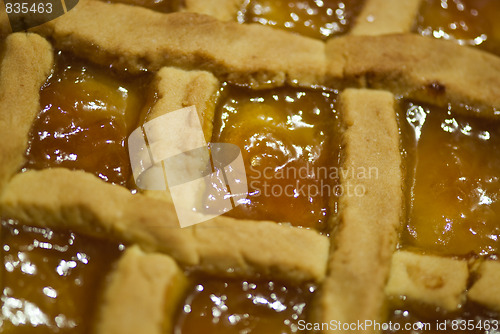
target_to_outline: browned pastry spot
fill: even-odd
[[[500,58],[476,49],[462,47],[452,42],[432,39],[412,34],[401,34],[397,35],[369,36],[344,36],[327,41],[328,66],[326,82],[330,85],[339,84],[389,90],[396,95],[420,100],[440,106],[446,106],[450,103],[468,106],[469,109],[459,109],[467,114],[474,113],[483,117],[497,118],[500,110]],[[439,87],[429,88],[438,84],[446,89]]]

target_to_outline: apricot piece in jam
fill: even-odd
[[[143,103],[141,95],[140,80],[123,80],[109,71],[65,56],[59,55],[54,73],[41,90],[40,102],[42,110],[34,122],[30,133],[26,167],[30,169],[39,169],[51,167],[63,167],[71,169],[80,169],[92,173],[109,182],[126,186],[132,176],[126,142],[128,135],[136,124]]]
[[[355,18],[359,13],[365,0],[250,0],[242,11],[238,12],[238,22],[259,23],[265,25],[274,26],[281,29],[295,32],[310,37],[320,39],[326,39],[332,36],[343,34],[349,31]]]
[[[500,212],[500,157],[497,153],[500,148],[500,129],[498,121],[484,120],[455,114],[452,107],[445,109],[407,103],[406,119],[407,125],[413,138],[409,147],[409,197],[409,222],[402,239],[404,244],[437,253],[451,255],[479,255],[494,254],[498,252],[500,233],[500,223],[498,219]]]
[[[11,220],[3,220],[1,233],[3,266],[1,275],[2,281],[0,333],[88,333],[97,304],[97,299],[101,283],[113,263],[118,257],[123,246],[82,236],[69,232],[60,232],[50,229],[25,226]]]
[[[237,218],[287,222],[297,226],[311,227],[322,230],[325,226],[329,198],[335,194],[333,185],[338,180],[329,178],[329,172],[338,165],[338,155],[340,150],[339,131],[339,124],[334,106],[335,93],[327,91],[319,91],[289,88],[283,88],[259,91],[227,86],[222,93],[223,97],[215,116],[213,141],[236,144],[241,149],[246,170],[249,193],[245,201],[227,214]]]
[[[476,45],[488,51],[500,54],[500,22],[498,19],[498,13],[500,13],[500,2],[495,0],[423,0],[420,11],[417,17],[416,29],[421,35],[454,40],[463,45]]]
[[[280,283],[269,281],[224,280],[213,278],[196,279],[191,292],[187,296],[178,314],[174,332],[178,334],[196,334],[200,333],[211,334],[260,333],[258,334],[293,333],[300,333],[298,324],[300,320],[304,320],[306,316],[307,306],[315,290],[313,286],[288,287]]]

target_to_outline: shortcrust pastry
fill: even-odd
[[[495,0],[376,0],[354,1],[322,0],[262,0],[108,1],[82,0],[65,15],[23,33],[11,33],[6,14],[0,12],[0,204],[2,251],[0,333],[323,333],[350,332],[339,324],[379,323],[395,327],[355,327],[354,332],[400,332],[408,324],[431,323],[431,332],[438,332],[437,323],[444,323],[450,333],[456,324],[474,322],[474,333],[500,327],[498,240],[500,228],[497,221],[500,161],[496,157],[500,106],[499,7]],[[174,201],[168,191],[141,188],[135,183],[126,140],[132,131],[159,117],[195,106],[205,141],[235,144],[241,148],[250,194],[234,210],[194,226],[179,228]],[[199,195],[201,207],[209,206],[211,192],[218,191],[218,184],[210,184]],[[187,140],[195,134],[187,132],[182,135]]]

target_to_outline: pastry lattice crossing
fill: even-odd
[[[113,3],[83,0],[70,12],[27,33],[10,34],[4,17],[0,16],[1,55],[0,76],[0,211],[3,221],[2,319],[0,333],[75,331],[102,333],[186,333],[205,324],[217,332],[262,331],[262,323],[268,332],[297,332],[298,320],[355,322],[364,320],[406,322],[467,319],[497,321],[500,302],[495,282],[500,274],[497,258],[495,126],[500,108],[500,60],[496,54],[496,25],[489,17],[497,6],[491,1],[470,1],[366,0],[356,11],[348,12],[359,3],[335,1],[335,17],[329,22],[328,1],[307,1],[309,9],[324,8],[327,15],[303,19],[295,10],[306,1],[286,1],[297,6],[257,13],[256,7],[267,8],[263,1],[203,0],[164,3],[153,11],[149,2]],[[127,173],[126,135],[151,119],[188,106],[196,106],[206,141],[228,141],[240,145],[248,165],[279,167],[286,164],[332,166],[347,170],[377,169],[373,177],[359,174],[341,174],[338,184],[363,189],[361,194],[257,201],[249,196],[249,206],[186,229],[178,229],[176,212],[167,192],[135,190]],[[318,34],[318,27],[337,24],[349,16],[341,36]],[[251,9],[260,23],[284,20],[285,31],[272,25],[236,21]],[[461,46],[485,33],[484,49]],[[452,41],[419,35],[445,31]],[[88,294],[81,277],[99,287]],[[427,116],[420,129],[415,124],[422,112]],[[71,298],[82,295],[87,299],[76,306]],[[58,50],[69,57],[63,67]],[[315,38],[298,28],[314,29]],[[476,26],[474,9],[482,20]],[[25,308],[40,310],[36,317]],[[100,248],[108,255],[96,258]],[[47,142],[55,137],[65,144]],[[62,118],[52,123],[53,112]],[[449,25],[463,22],[458,30]],[[120,154],[112,158],[106,149]]]

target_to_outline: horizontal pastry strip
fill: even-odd
[[[278,30],[272,30],[260,25],[241,25],[231,22],[221,22],[211,17],[192,13],[178,13],[164,14],[137,7],[120,4],[110,4],[97,1],[84,1],[68,13],[36,29],[54,41],[54,46],[64,50],[68,48],[77,49],[80,54],[100,64],[112,65],[133,72],[144,70],[156,70],[164,66],[177,66],[209,70],[223,80],[260,86],[271,85],[280,85],[286,82],[300,82],[305,85],[318,84],[324,75],[325,63],[324,43]],[[102,24],[106,23],[106,29],[102,29]]]
[[[5,189],[0,201],[0,210],[6,217],[17,219],[25,224],[44,227],[72,229],[76,232],[98,237],[111,236],[123,241],[140,244],[144,249],[163,252],[171,256],[185,266],[194,266],[203,271],[214,274],[246,276],[259,275],[270,276],[292,282],[321,281],[325,276],[329,245],[329,240],[315,231],[295,228],[264,221],[246,221],[220,217],[191,228],[179,228],[174,208],[168,202],[152,199],[142,195],[133,195],[127,189],[107,183],[92,175],[82,172],[56,168],[17,174]]]
[[[406,297],[411,301],[437,306],[444,310],[451,312],[459,310],[466,302],[471,301],[484,306],[491,310],[500,311],[500,301],[498,283],[500,279],[500,262],[495,260],[479,260],[478,266],[474,265],[470,267],[467,260],[433,255],[428,255],[404,250],[395,252],[392,259],[390,277],[386,287],[386,294],[390,297]]]
[[[383,321],[384,287],[388,276],[391,258],[396,246],[397,236],[402,214],[402,188],[401,159],[399,149],[399,135],[395,115],[395,100],[392,94],[382,91],[347,89],[340,96],[340,107],[346,129],[344,135],[344,161],[343,168],[347,170],[376,170],[373,174],[366,173],[365,177],[357,173],[351,173],[341,178],[341,185],[351,188],[350,193],[345,190],[339,201],[339,214],[331,224],[335,228],[332,232],[334,242],[332,246],[327,277],[322,285],[319,303],[322,314],[320,322],[335,320],[349,323],[368,319]]]
[[[440,105],[450,102],[467,104],[488,116],[497,116],[492,108],[500,109],[500,58],[482,51],[457,45],[450,41],[437,40],[412,34],[373,36],[348,36],[330,39],[326,45],[319,41],[263,26],[251,24],[241,25],[234,22],[222,22],[207,16],[190,13],[162,14],[138,7],[94,1],[85,1],[68,13],[38,28],[39,32],[53,40],[56,48],[78,50],[79,54],[101,64],[112,64],[119,68],[126,68],[130,71],[155,70],[168,65],[209,70],[221,80],[252,85],[257,88],[268,86],[279,86],[287,83],[308,86],[322,84],[333,87],[350,86],[387,89],[398,95],[419,99]],[[107,22],[107,29],[101,29],[102,22]]]
[[[465,301],[465,294],[469,272],[466,260],[461,260],[430,255],[424,255],[406,251],[398,251],[393,256],[392,261],[390,278],[386,287],[386,295],[395,297],[406,296],[412,300],[438,306],[449,311],[456,311]]]
[[[447,106],[449,102],[467,105],[473,108],[469,113],[484,117],[500,117],[500,57],[472,48],[464,48],[450,41],[445,41],[409,34],[401,35],[369,36],[347,36],[327,41],[328,67],[326,85],[334,85],[355,86],[389,90],[397,95],[435,104],[439,106]]]

